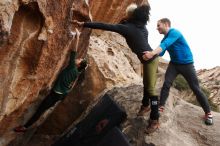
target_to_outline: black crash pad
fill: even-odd
[[[113,135],[120,135],[118,139],[123,138],[121,139],[124,143],[126,143],[124,138],[118,129],[115,130],[115,127],[120,127],[120,124],[125,120],[127,116],[125,111],[107,94],[105,94],[100,100],[92,109],[90,113],[81,121],[72,128],[65,134],[52,145],[53,146],[97,146],[100,142],[104,143],[107,141],[112,141],[112,137],[116,137],[114,138],[118,137]],[[97,126],[102,120],[107,120],[108,122],[100,132],[97,132]],[[119,141],[121,141],[119,139],[115,142]],[[112,135],[113,136],[106,136],[108,135]],[[111,130],[114,129],[113,131]],[[119,145],[122,146],[124,145]]]

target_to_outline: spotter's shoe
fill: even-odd
[[[213,125],[213,115],[210,113],[206,113],[204,117],[204,123],[207,125]]]
[[[151,120],[150,118],[149,123],[149,124],[145,130],[145,133],[148,134],[155,132],[158,128],[159,130],[159,120]]]
[[[144,106],[142,105],[138,113],[137,112],[137,116],[143,116],[150,111],[150,106]]]

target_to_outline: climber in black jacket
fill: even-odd
[[[137,56],[143,65],[143,78],[144,90],[143,94],[142,105],[137,115],[140,116],[144,116],[144,114],[151,110],[150,116],[149,125],[146,130],[147,134],[155,131],[159,126],[158,100],[158,97],[155,88],[155,86],[157,78],[156,74],[159,60],[157,56],[155,56],[151,59],[147,61],[143,60],[143,56],[146,51],[152,51],[152,49],[148,42],[148,32],[145,25],[146,25],[149,19],[150,11],[150,6],[149,4],[138,6],[133,4],[129,6],[128,7],[126,11],[127,13],[127,18],[122,21],[118,24],[110,24],[94,22],[81,22],[74,20],[72,22],[77,25],[89,28],[106,30],[118,33],[123,36],[126,40],[127,43],[130,48]],[[150,104],[149,102],[150,99]]]

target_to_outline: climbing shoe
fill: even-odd
[[[150,118],[149,123],[146,129],[145,128],[145,133],[148,134],[155,132],[158,128],[159,130],[159,120],[151,120]]]
[[[206,113],[204,117],[204,121],[206,125],[213,125],[213,115],[210,113]]]
[[[143,116],[150,111],[150,106],[144,106],[142,105],[138,113],[137,112],[137,116]]]
[[[27,131],[27,128],[23,126],[19,126],[15,128],[14,127],[14,131],[19,133],[23,133]]]

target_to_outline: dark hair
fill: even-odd
[[[87,61],[88,60],[84,59],[80,62],[79,68],[78,66],[78,71],[81,72],[86,69],[86,68],[88,65]]]
[[[132,17],[132,21],[133,21],[138,24],[146,25],[149,20],[150,10],[151,9],[149,4],[145,4],[145,5],[138,6],[134,11]]]
[[[171,21],[167,18],[163,18],[158,21],[164,24],[165,23],[166,23],[170,26],[168,27],[171,27]]]

